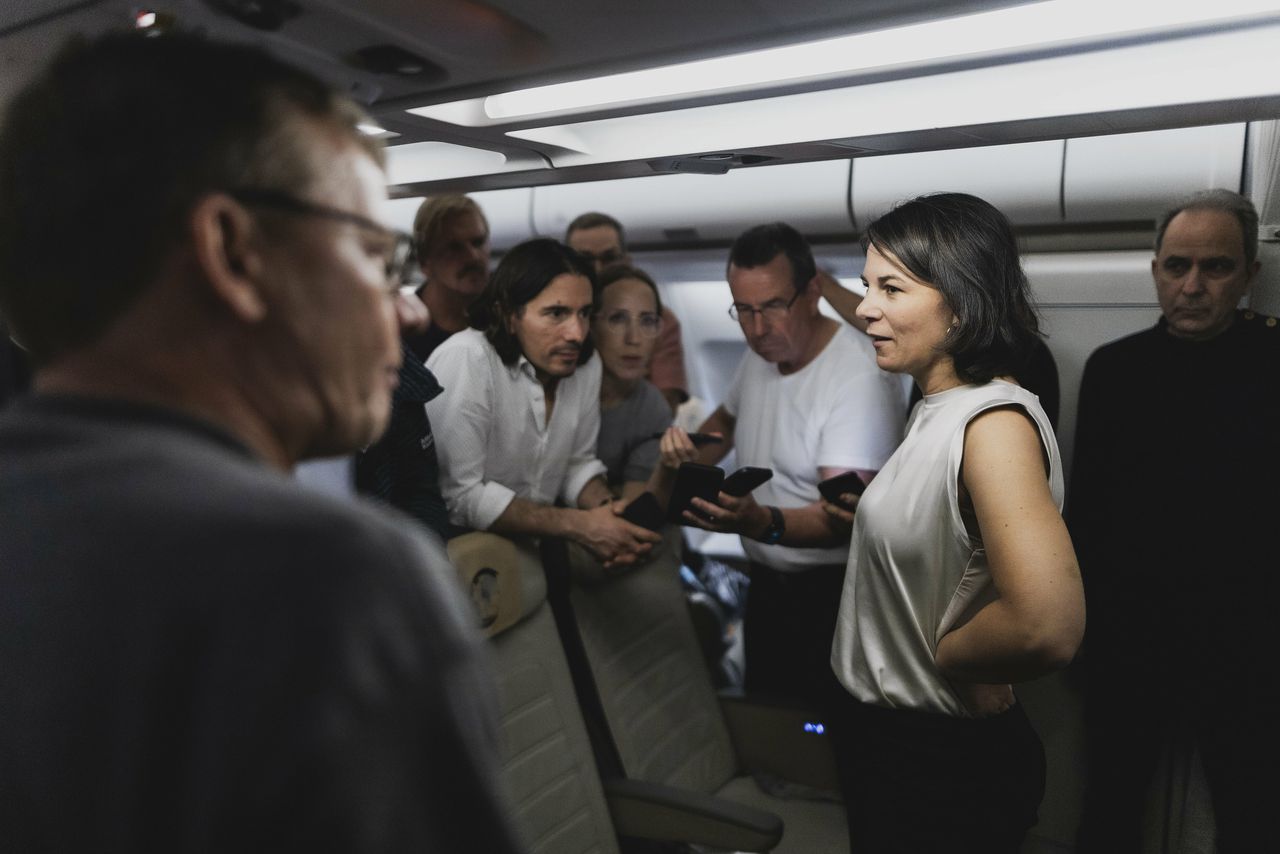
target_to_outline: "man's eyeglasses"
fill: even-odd
[[[386,245],[384,251],[387,281],[390,286],[398,286],[412,251],[413,239],[411,235],[397,230],[389,229],[375,221],[361,215],[310,202],[283,191],[264,188],[241,188],[229,191],[228,195],[246,205],[263,207],[297,215],[318,217],[351,224],[384,238]]]
[[[620,310],[599,316],[606,328],[611,334],[619,336],[625,335],[634,323],[634,327],[641,338],[654,338],[660,333],[662,326],[662,319],[660,314],[651,312],[643,312],[637,315],[632,315],[630,311]]]
[[[734,303],[728,308],[728,313],[731,318],[744,326],[751,324],[756,315],[760,315],[766,323],[771,324],[782,321],[788,314],[792,306],[803,292],[798,289],[789,301],[784,301],[780,298],[772,300],[757,308],[744,303]]]

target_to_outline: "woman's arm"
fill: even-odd
[[[1084,633],[1085,609],[1080,573],[1069,536],[1045,478],[1045,459],[1037,428],[1021,409],[1000,407],[977,416],[966,429],[960,484],[971,498],[986,551],[997,598],[940,640],[935,659],[943,675],[962,682],[1009,683],[1035,678],[1065,666],[1073,657]]]

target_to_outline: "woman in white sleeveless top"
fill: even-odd
[[[885,852],[1015,852],[1035,820],[1044,785],[1043,748],[1017,702],[1010,684],[1042,676],[1071,661],[1085,626],[1083,595],[1076,558],[1060,512],[1063,494],[1061,463],[1053,429],[1035,397],[1008,378],[1039,333],[1011,227],[1001,212],[975,196],[950,193],[920,197],[900,205],[867,228],[866,296],[857,313],[867,321],[881,369],[910,374],[925,394],[910,416],[904,441],[857,502],[852,543],[832,655],[832,668],[848,693],[837,701],[833,723],[842,769],[853,850],[862,854]]]

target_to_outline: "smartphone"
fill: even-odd
[[[676,480],[666,514],[666,520],[676,524],[684,524],[683,511],[690,508],[691,501],[696,496],[715,504],[724,476],[724,471],[718,467],[688,462],[683,462],[677,471]]]
[[[860,496],[867,486],[855,471],[850,471],[822,481],[818,485],[820,493],[824,499],[833,504],[848,508],[840,499],[840,495],[847,493],[852,493]]]
[[[725,478],[720,488],[721,492],[736,497],[744,496],[772,478],[773,474],[772,470],[768,468],[746,466],[739,469]]]
[[[621,515],[628,522],[653,531],[657,531],[664,525],[664,518],[662,509],[656,497],[650,492],[646,491],[638,496],[625,507]]]

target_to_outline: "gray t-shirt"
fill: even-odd
[[[0,688],[0,825],[12,851],[99,851],[178,854],[197,851],[508,852],[520,850],[497,779],[494,687],[485,674],[473,618],[442,548],[406,516],[362,502],[341,502],[305,489],[211,425],[168,411],[116,401],[40,396],[15,402],[0,418],[0,645],[5,652]]]
[[[670,406],[657,388],[647,381],[641,381],[630,396],[614,407],[602,410],[597,450],[597,457],[607,466],[607,482],[613,487],[627,481],[643,481],[648,479],[658,461],[659,453],[659,440],[650,438],[671,425],[673,416]]]

